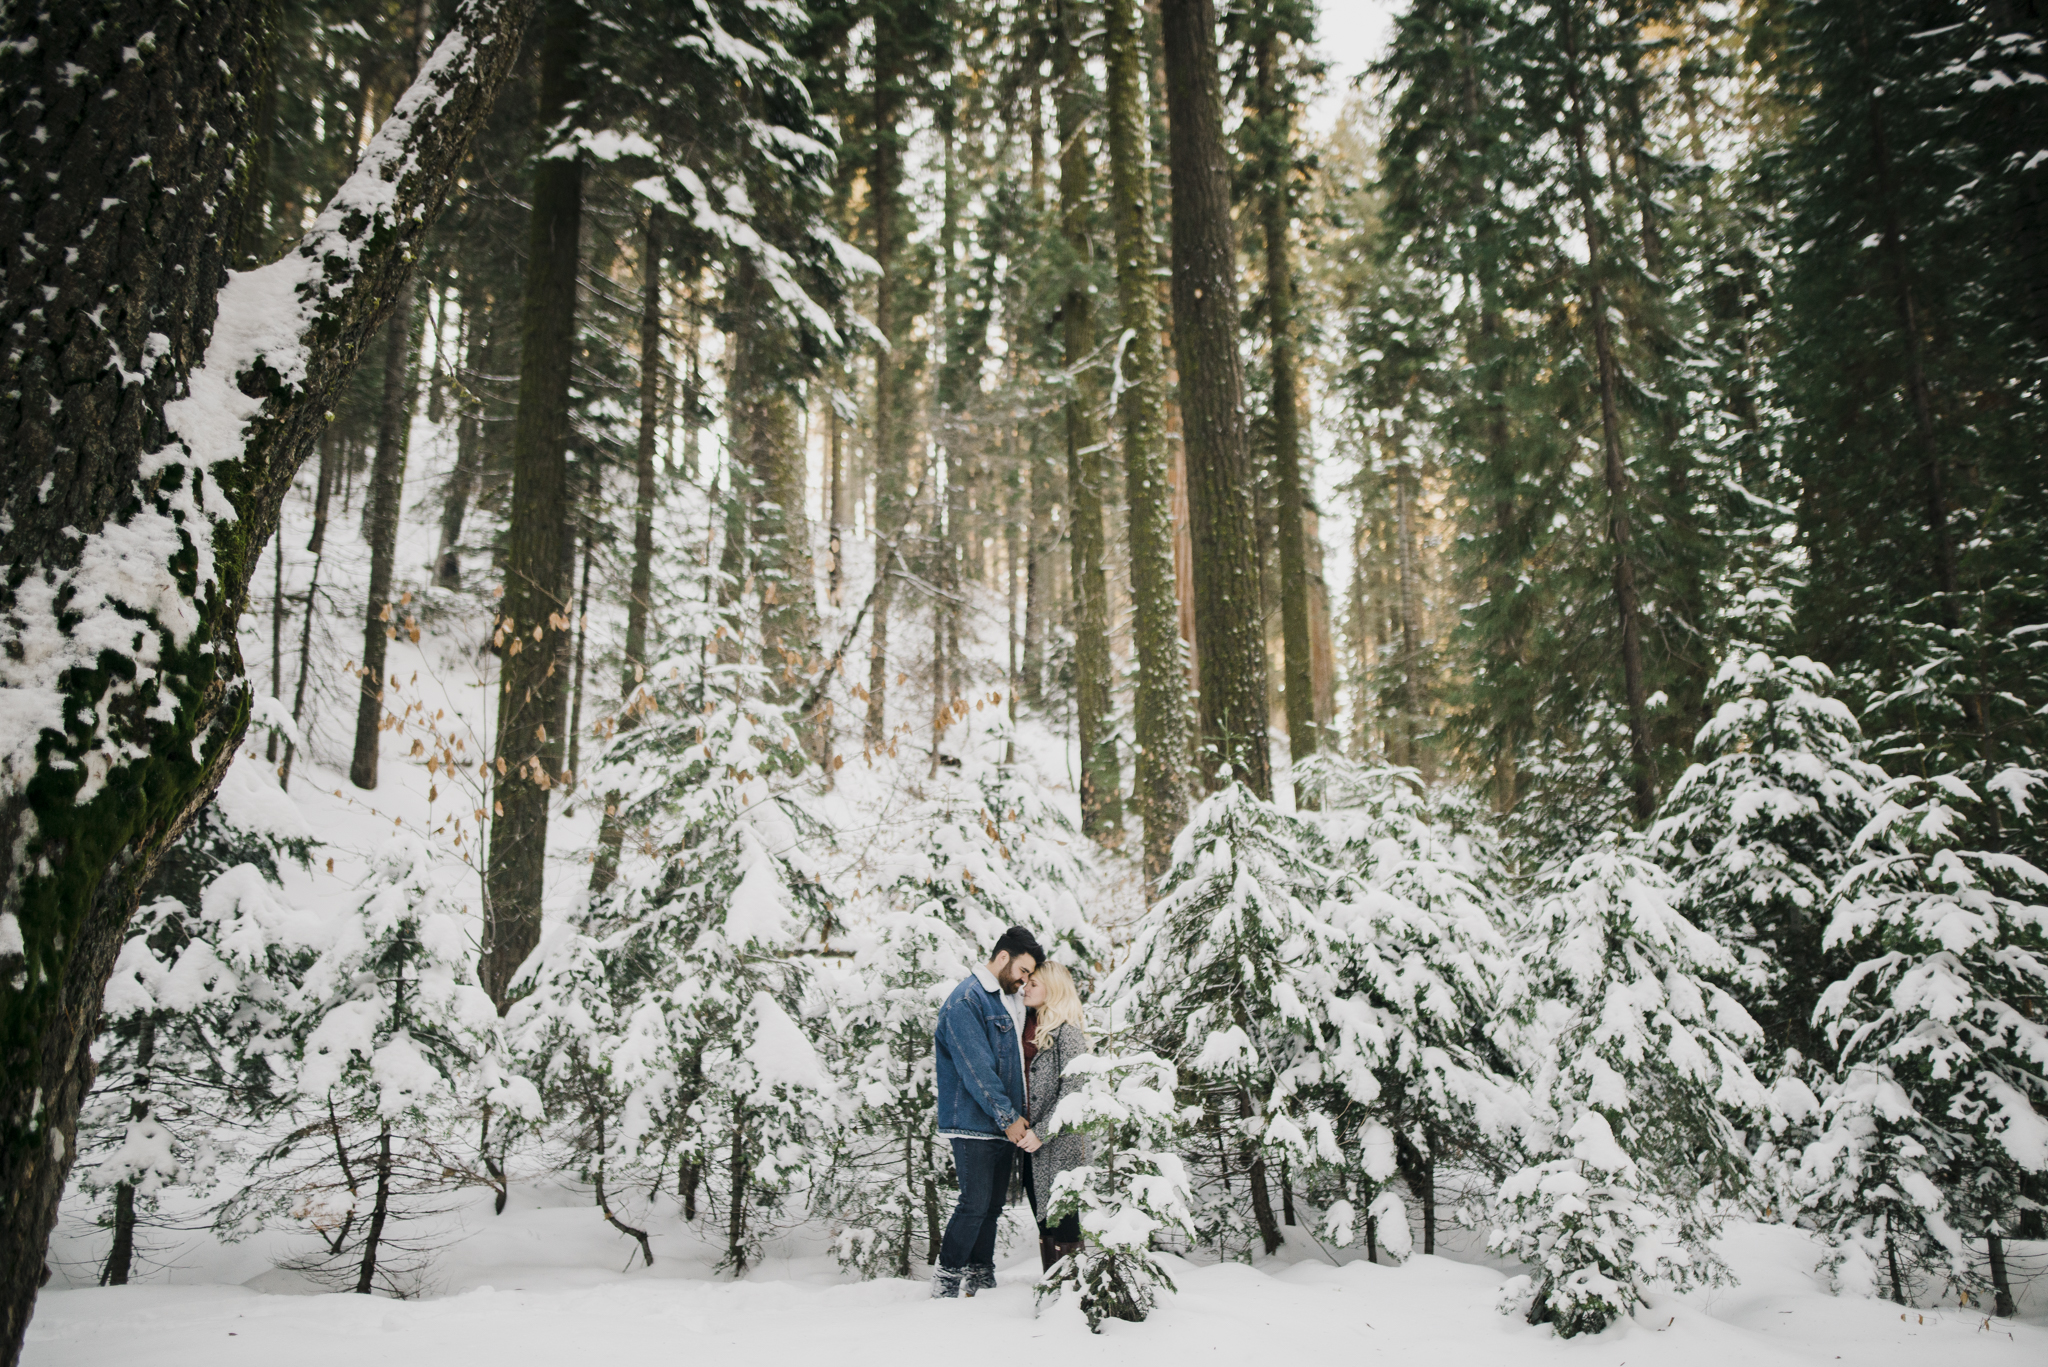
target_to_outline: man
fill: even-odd
[[[986,966],[977,969],[951,992],[939,1014],[935,1031],[938,1134],[951,1142],[960,1195],[944,1234],[932,1294],[943,1299],[995,1286],[993,1263],[996,1236],[1015,1154],[1036,1151],[1040,1142],[1023,1117],[1026,1095],[1022,1036],[1025,1010],[1018,989],[1046,956],[1028,929],[1013,925],[997,941]]]

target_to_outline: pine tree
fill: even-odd
[[[1104,1318],[1141,1323],[1156,1306],[1160,1290],[1173,1294],[1176,1288],[1152,1251],[1160,1235],[1192,1238],[1191,1185],[1186,1166],[1174,1149],[1191,1117],[1176,1106],[1177,1078],[1173,1064],[1151,1053],[1118,1051],[1107,1041],[1069,1066],[1059,1111],[1042,1133],[1047,1137],[1074,1128],[1090,1136],[1091,1165],[1062,1174],[1048,1200],[1046,1218],[1054,1223],[1077,1215],[1082,1235],[1082,1246],[1047,1272],[1036,1290],[1041,1313],[1047,1300],[1076,1301],[1091,1330],[1099,1333]]]
[[[1562,1337],[1599,1331],[1643,1302],[1644,1286],[1655,1279],[1680,1287],[1720,1279],[1722,1267],[1706,1242],[1718,1226],[1717,1195],[1743,1186],[1751,1158],[1730,1113],[1764,1114],[1770,1104],[1743,1056],[1760,1033],[1739,1004],[1707,979],[1734,967],[1728,950],[1673,909],[1673,885],[1656,866],[1608,834],[1571,862],[1547,869],[1524,935],[1529,978],[1522,1006],[1530,1031],[1524,1054],[1537,1098],[1555,1117],[1547,1151],[1503,1182],[1490,1246],[1534,1267],[1531,1299],[1502,1306],[1524,1310],[1531,1323],[1555,1323]]]
[[[426,1212],[469,1172],[468,1122],[485,1098],[476,1080],[497,1028],[496,1011],[476,982],[473,936],[465,910],[442,888],[432,853],[418,837],[399,833],[375,857],[367,892],[340,922],[292,988],[287,1025],[292,1044],[288,1131],[260,1153],[250,1181],[221,1209],[219,1227],[233,1235],[282,1219],[314,1238],[298,1266],[311,1275],[362,1294],[405,1288],[419,1269],[417,1244],[392,1225]]]
[[[1174,848],[1174,863],[1137,931],[1129,957],[1106,983],[1115,1024],[1143,1020],[1151,1047],[1175,1063],[1204,1106],[1203,1124],[1221,1166],[1215,1189],[1205,1191],[1204,1230],[1221,1244],[1239,1233],[1243,1217],[1234,1194],[1241,1189],[1249,1199],[1251,1223],[1268,1256],[1279,1249],[1282,1235],[1273,1197],[1281,1158],[1336,1160],[1336,1118],[1349,1103],[1371,1103],[1380,1090],[1372,1069],[1384,1057],[1382,1024],[1347,998],[1342,986],[1343,937],[1323,908],[1337,877],[1317,831],[1256,798],[1243,784],[1234,784],[1200,803]]]
[[[1782,1067],[1796,1076],[1802,1060],[1824,1060],[1829,1052],[1816,1030],[1812,1014],[1824,986],[1844,967],[1822,949],[1830,891],[1852,863],[1851,846],[1871,813],[1871,793],[1885,783],[1884,773],[1866,760],[1856,719],[1836,696],[1832,672],[1807,658],[1774,656],[1738,645],[1724,658],[1706,697],[1716,712],[1694,743],[1698,762],[1679,778],[1649,836],[1680,883],[1678,909],[1737,956],[1729,987],[1763,1029],[1773,1075]]]
[[[1513,1040],[1498,1024],[1502,996],[1515,977],[1487,888],[1506,880],[1474,849],[1477,841],[1452,835],[1430,811],[1408,772],[1363,770],[1327,753],[1315,758],[1299,778],[1327,807],[1317,823],[1340,853],[1336,862],[1347,874],[1345,894],[1328,905],[1340,936],[1339,963],[1354,1018],[1378,1035],[1374,1076],[1379,1087],[1365,1123],[1386,1137],[1393,1165],[1422,1209],[1424,1254],[1436,1252],[1438,1164],[1449,1159],[1495,1172],[1540,1126],[1514,1073]],[[1347,1190],[1367,1190],[1392,1174],[1379,1169],[1377,1140],[1361,1131],[1345,1142]],[[1344,1114],[1342,1099],[1330,1099],[1331,1113]]]
[[[321,928],[317,918],[286,905],[278,879],[284,862],[306,863],[312,835],[289,800],[282,803],[250,762],[233,766],[216,798],[161,859],[146,903],[133,920],[107,988],[98,1057],[99,1082],[80,1114],[81,1189],[111,1206],[98,1216],[111,1227],[112,1241],[101,1283],[124,1285],[134,1272],[139,1231],[168,1185],[203,1197],[217,1180],[216,1153],[278,1101],[271,1059],[289,1054],[287,998]]]
[[[1838,1084],[1824,1099],[1830,1124],[1806,1155],[1826,1222],[1840,1235],[1882,1243],[1891,1296],[1903,1302],[1910,1273],[1938,1245],[1947,1276],[1968,1286],[1991,1281],[1999,1314],[2014,1313],[2001,1245],[2028,1199],[2025,1185],[2048,1170],[2048,1031],[2028,1008],[2048,978],[2048,875],[2018,856],[1970,848],[1962,803],[2002,801],[2022,821],[2030,816],[2031,790],[2048,782],[2040,770],[2010,769],[1979,793],[1953,775],[1895,780],[1873,794],[1878,808],[1856,841],[1860,858],[1837,885],[1825,944],[1855,965],[1823,993],[1814,1017],[1835,1050]],[[1964,1240],[1986,1241],[1991,1275],[1981,1278],[1965,1259]]]

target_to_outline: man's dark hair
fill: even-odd
[[[1047,962],[1044,950],[1029,930],[1021,926],[1012,926],[997,940],[989,956],[991,960],[998,955],[1007,953],[1013,957],[1022,954],[1029,954],[1039,966]]]

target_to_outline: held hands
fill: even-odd
[[[1026,1120],[1020,1116],[1005,1129],[1005,1136],[1026,1153],[1032,1153],[1041,1147],[1042,1140],[1030,1129]]]

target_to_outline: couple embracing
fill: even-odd
[[[998,1227],[1014,1163],[1023,1162],[1024,1185],[1038,1219],[1041,1258],[1045,1270],[1080,1248],[1077,1216],[1049,1226],[1045,1218],[1057,1175],[1091,1161],[1086,1135],[1068,1128],[1043,1141],[1034,1127],[1047,1124],[1059,1106],[1067,1062],[1088,1051],[1078,993],[1066,968],[1051,962],[1028,929],[1013,926],[997,940],[988,962],[953,989],[940,1012],[935,1032],[938,1134],[950,1142],[959,1182],[959,1200],[943,1235],[932,1295],[941,1298],[968,1296],[995,1286],[993,1260]]]

